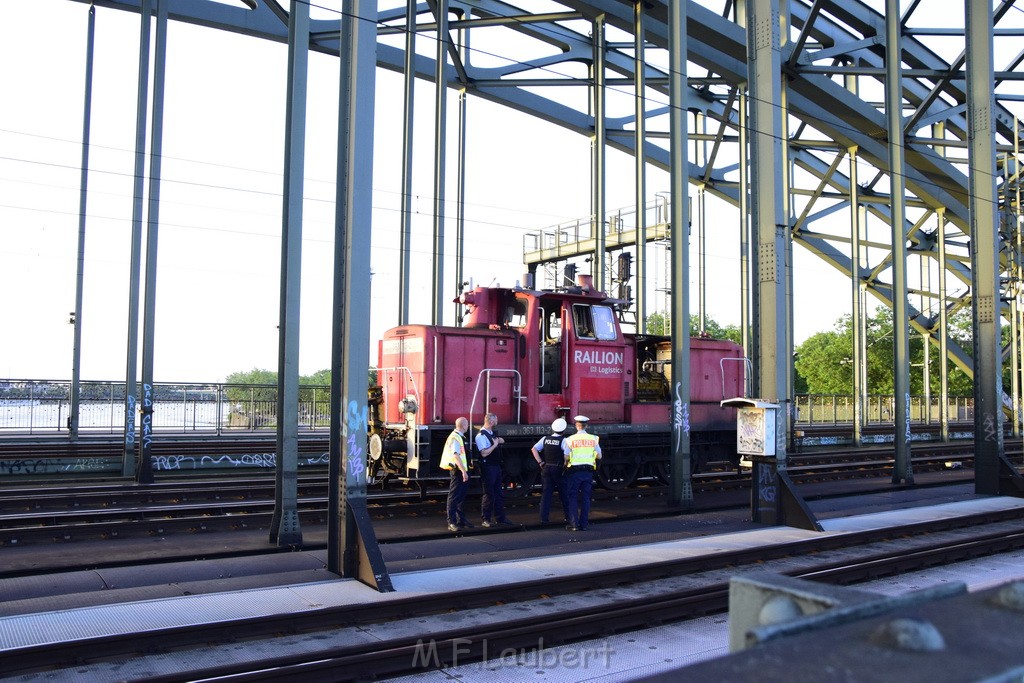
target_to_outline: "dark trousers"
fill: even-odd
[[[553,494],[557,490],[566,523],[572,520],[567,502],[566,483],[562,465],[550,465],[544,464],[542,470],[542,495],[540,505],[540,519],[542,523],[548,523]]]
[[[589,521],[589,515],[593,482],[593,471],[570,471],[567,476],[568,506],[571,517],[570,524],[583,529],[587,528]]]
[[[493,520],[499,522],[506,521],[503,499],[502,481],[503,477],[503,470],[500,464],[490,464],[485,461],[482,465],[482,485],[481,516],[484,521],[490,521],[493,513]]]
[[[469,485],[468,481],[463,481],[463,474],[458,468],[451,470],[450,486],[447,501],[447,516],[449,524],[460,525],[464,524],[467,520],[463,510],[463,505],[468,491]]]

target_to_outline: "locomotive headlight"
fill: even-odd
[[[368,442],[368,452],[370,460],[375,461],[379,460],[381,458],[383,451],[383,443],[379,434],[373,433],[375,434],[370,435]]]
[[[418,407],[415,397],[409,396],[400,400],[398,404],[399,412],[405,414],[416,414]]]

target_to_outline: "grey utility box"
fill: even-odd
[[[776,404],[757,399],[739,397],[721,401],[721,406],[738,408],[737,419],[737,452],[742,456],[748,456],[751,464],[751,520],[758,523],[773,524],[782,523],[781,491],[776,454]]]
[[[776,411],[779,405],[758,399],[738,397],[721,401],[721,406],[738,408],[737,419],[737,453],[742,455],[763,456],[776,456]]]

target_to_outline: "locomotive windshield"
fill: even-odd
[[[573,304],[574,323],[577,339],[595,339],[603,341],[612,341],[618,338],[615,325],[614,314],[611,308],[606,306],[593,306],[582,304]]]
[[[592,309],[593,320],[597,339],[607,341],[615,340],[617,337],[614,314],[611,308],[606,306],[593,306]]]

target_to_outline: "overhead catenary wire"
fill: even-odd
[[[210,189],[218,189],[230,191],[245,192],[254,192],[254,190],[247,188],[234,187],[227,185],[215,185],[207,183],[198,183],[187,181],[164,178],[165,182],[173,182],[187,184]],[[248,169],[241,167],[224,164],[212,164],[209,162],[190,159],[185,159],[188,163],[207,164],[223,168],[268,174],[280,177],[279,173],[257,169]],[[496,222],[484,221],[475,221],[471,220],[471,222],[487,225],[510,228],[525,232],[533,231],[533,228],[519,226]],[[511,63],[528,64],[494,52],[482,50],[474,47],[473,50],[479,53],[506,60]],[[483,205],[477,205],[470,202],[469,206],[477,206],[508,211],[522,212],[521,209],[510,207],[498,207]],[[328,8],[312,3],[308,3],[312,7],[316,7],[334,12],[340,16],[342,15],[342,11]],[[644,95],[644,99],[663,106],[667,106],[672,107],[671,103],[667,104]],[[330,203],[332,200],[326,200],[317,198],[313,196],[307,196],[307,201]],[[567,76],[556,71],[550,67],[535,67],[536,68],[548,71],[560,76],[567,77]],[[255,191],[260,194],[270,197],[278,197],[281,195],[276,192],[263,192]],[[311,182],[325,183],[329,185],[333,185],[333,181],[326,181],[313,178],[309,178]],[[400,193],[384,190],[375,189],[375,192],[387,193],[400,195]],[[428,193],[427,195],[420,193],[416,196],[421,196],[426,200],[430,198]],[[387,207],[382,207],[378,206],[374,208],[385,210],[392,210]],[[858,163],[869,163],[861,157]],[[111,172],[100,169],[91,169],[100,172]],[[927,154],[928,150],[917,150],[921,153]],[[531,29],[537,30],[537,25],[531,25]],[[632,97],[632,91],[621,90],[625,93],[628,92]],[[127,150],[120,150],[128,154],[132,153]],[[848,130],[856,130],[852,127],[847,127]],[[609,86],[609,88],[614,90],[616,86]],[[14,160],[8,156],[6,160]],[[543,31],[543,26],[539,28]],[[580,36],[581,40],[585,37]]]

